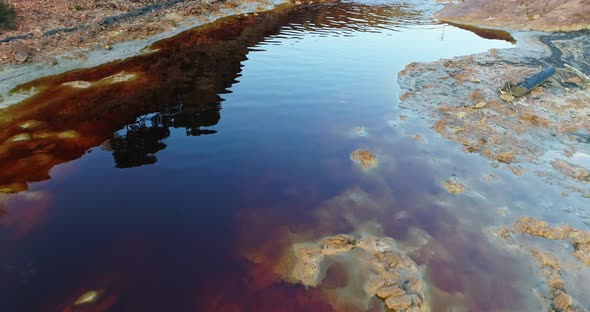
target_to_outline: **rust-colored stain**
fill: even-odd
[[[497,29],[492,29],[482,28],[470,25],[445,22],[452,26],[466,30],[472,32],[480,37],[487,39],[496,40],[501,40],[509,42],[516,45],[516,41],[509,32]]]
[[[187,133],[195,135],[210,133],[214,131],[198,129],[202,126],[210,126],[218,123],[221,98],[219,94],[225,92],[238,76],[249,45],[260,41],[268,34],[257,32],[243,34],[245,29],[275,18],[276,14],[264,13],[256,15],[228,17],[156,43],[151,47],[155,52],[105,64],[94,68],[74,70],[60,75],[45,77],[19,86],[11,92],[17,92],[36,89],[35,95],[0,112],[0,170],[3,174],[0,178],[0,193],[13,193],[28,190],[27,183],[49,179],[49,170],[56,165],[81,157],[87,150],[99,145],[113,136],[113,132],[135,122],[137,117],[154,112],[166,117],[163,112],[177,108],[181,112],[174,115],[173,122],[160,117],[160,138],[168,136],[167,127],[187,127]],[[123,167],[133,166],[134,162],[145,163],[155,162],[137,155],[123,155],[117,165]],[[143,135],[149,130],[151,135],[159,129],[143,129],[135,137]],[[286,6],[282,10],[288,13],[294,7]],[[117,145],[117,138],[109,142]]]
[[[117,167],[133,167],[157,162],[154,153],[166,146],[160,141],[170,135],[168,127],[186,128],[188,135],[210,134],[216,131],[200,128],[214,125],[219,121],[221,97],[240,75],[242,61],[246,60],[249,49],[271,35],[279,33],[282,26],[312,21],[312,25],[319,27],[362,29],[364,24],[381,25],[387,18],[395,16],[416,16],[420,14],[409,7],[371,6],[344,4],[308,4],[298,5],[286,4],[268,12],[230,16],[157,42],[148,48],[149,53],[87,69],[80,69],[42,78],[21,85],[10,91],[14,93],[35,90],[35,94],[23,101],[0,111],[0,160],[0,193],[14,193],[27,190],[29,182],[37,182],[49,179],[49,170],[56,165],[79,158],[90,149],[104,143],[105,149],[112,150]],[[149,126],[137,121],[137,117],[156,112]],[[128,134],[122,138],[112,134],[125,126]]]

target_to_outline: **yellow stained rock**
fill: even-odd
[[[57,134],[57,137],[61,139],[72,139],[79,138],[80,136],[80,135],[77,131],[73,130],[67,130],[69,131],[64,131]]]
[[[554,296],[554,300],[555,306],[559,311],[565,311],[568,307],[572,305],[572,297],[560,290],[558,290]]]
[[[92,290],[87,292],[86,292],[79,297],[74,303],[74,305],[78,305],[89,304],[96,302],[101,296],[103,292],[103,290]]]
[[[481,109],[485,107],[486,107],[487,103],[482,101],[477,103],[473,106],[471,107],[474,109]]]
[[[374,168],[377,166],[378,162],[376,156],[369,151],[367,150],[362,150],[356,149],[351,155],[351,159],[356,162],[360,164],[363,169],[369,169]]]
[[[353,236],[342,234],[340,235],[333,236],[325,239],[321,241],[322,250],[324,254],[329,255],[341,253],[346,252],[352,249],[356,244],[356,240]]]
[[[43,122],[36,120],[29,120],[19,124],[18,126],[23,129],[32,129],[37,128],[43,125]]]
[[[505,93],[503,93],[500,95],[500,99],[501,99],[506,102],[510,102],[514,101],[515,97],[513,95]]]
[[[291,275],[296,281],[308,286],[318,286],[323,278],[320,274],[329,264],[324,261],[324,256],[346,255],[364,263],[359,268],[367,279],[364,288],[369,296],[375,296],[385,301],[386,306],[390,309],[397,311],[412,309],[411,311],[430,311],[428,299],[424,297],[425,285],[423,281],[423,272],[418,268],[417,264],[400,249],[395,240],[387,237],[376,237],[368,235],[357,238],[351,235],[342,234],[327,237],[316,243],[298,243],[293,246],[296,262]],[[407,285],[402,287],[398,285]]]
[[[90,82],[86,81],[72,81],[70,82],[62,83],[62,86],[66,86],[79,89],[85,89],[91,87],[92,84]]]
[[[32,137],[35,139],[43,139],[53,137],[57,135],[58,133],[54,131],[41,131],[33,133]]]
[[[137,75],[133,73],[126,73],[123,71],[119,73],[114,75],[108,76],[102,79],[100,81],[104,81],[111,80],[108,82],[112,83],[116,83],[125,82],[135,79]]]
[[[443,182],[442,185],[449,193],[455,194],[459,194],[464,193],[467,189],[466,185],[453,179],[449,179],[449,180]]]
[[[412,305],[412,297],[409,295],[403,295],[405,296],[394,297],[390,297],[385,300],[385,303],[388,308],[393,310],[396,311],[404,311],[409,309]]]
[[[513,162],[514,160],[514,155],[512,152],[508,152],[506,153],[498,154],[496,157],[496,158],[499,162],[509,164]]]
[[[28,133],[20,133],[22,134],[18,134],[8,139],[7,142],[14,142],[23,141],[27,141],[31,139],[31,135]]]

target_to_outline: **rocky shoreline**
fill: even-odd
[[[221,1],[179,0],[157,1],[68,1],[57,3],[53,1],[17,1],[13,4],[17,12],[17,29],[0,33],[0,66],[6,64],[38,63],[57,64],[62,59],[85,59],[86,53],[95,50],[111,50],[114,44],[135,40],[144,40],[152,36],[187,26],[195,26],[218,14],[229,15],[246,11],[266,10],[272,1],[253,1],[235,0]]]

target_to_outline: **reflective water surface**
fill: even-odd
[[[523,261],[489,240],[482,228],[503,223],[496,209],[512,202],[525,209],[560,197],[550,190],[534,196],[521,191],[536,181],[520,180],[494,169],[484,161],[443,140],[417,118],[397,108],[396,75],[406,64],[511,47],[509,42],[484,39],[468,31],[431,22],[423,12],[409,4],[384,2],[284,7],[273,12],[230,17],[156,43],[147,54],[117,62],[34,81],[14,91],[36,88],[36,96],[0,112],[0,188],[3,193],[0,203],[0,305],[4,311],[337,311],[384,310],[383,302],[375,298],[363,303],[363,295],[349,286],[361,283],[345,261],[330,267],[322,284],[313,289],[284,278],[285,256],[293,243],[335,234],[365,231],[407,243],[429,236],[428,247],[410,255],[424,270],[432,291],[432,311],[518,311],[539,309],[530,290],[531,273]],[[364,171],[349,158],[354,149],[367,149],[377,155],[378,167]],[[465,197],[448,194],[440,185],[451,176],[468,180],[471,189]],[[481,179],[491,173],[512,187]]]

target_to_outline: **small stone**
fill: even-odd
[[[336,236],[329,237],[323,240],[321,244],[323,253],[327,255],[332,255],[348,251],[355,247],[356,243],[356,239],[353,236],[341,234]]]
[[[555,309],[556,307],[559,311],[563,311],[567,309],[572,303],[572,297],[560,290],[559,290],[555,292],[554,297],[554,301]]]
[[[390,297],[385,300],[385,303],[388,308],[396,311],[405,310],[409,309],[412,305],[412,297],[409,295],[403,295],[405,296],[397,297]]]
[[[95,22],[96,23],[92,23],[89,27],[89,32],[94,35],[98,34],[102,29],[102,28],[99,23]]]
[[[14,47],[15,55],[15,60],[20,63],[24,62],[28,59],[30,54],[30,50],[27,46],[20,42],[18,42],[12,47]]]
[[[538,14],[534,14],[536,15],[531,16],[531,20],[536,20],[540,18],[541,16]]]
[[[569,236],[570,240],[578,244],[585,244],[590,243],[590,232],[575,230],[571,232],[570,231]]]
[[[481,80],[477,78],[469,78],[468,81],[474,83],[481,83]]]
[[[514,160],[514,154],[511,152],[506,152],[508,153],[503,153],[496,156],[496,158],[499,162],[509,164],[513,162]]]
[[[77,131],[73,130],[67,130],[69,131],[64,131],[59,133],[57,136],[58,138],[63,139],[72,139],[79,138],[80,136],[80,135]]]
[[[41,131],[33,133],[32,137],[35,139],[43,139],[53,137],[57,135],[57,133],[52,131]]]
[[[41,29],[37,29],[32,32],[32,33],[35,38],[42,38],[43,36],[43,31],[42,33]]]
[[[96,302],[101,296],[103,292],[102,290],[93,290],[85,293],[80,296],[74,303],[74,305],[79,305],[90,304]]]
[[[415,279],[410,285],[408,288],[408,290],[414,293],[420,293],[424,291],[425,285],[423,281],[418,279]]]
[[[109,45],[104,45],[103,48],[105,50],[111,50],[111,46]]]
[[[18,134],[8,139],[7,142],[11,142],[26,141],[31,140],[31,135],[28,133],[20,133],[22,134]]]
[[[375,275],[373,275],[373,276],[369,278],[365,286],[365,288],[368,294],[372,295],[376,294],[378,290],[385,286],[385,281],[381,276]]]
[[[458,112],[456,115],[458,119],[460,119],[466,116],[466,113],[464,112]]]
[[[366,150],[355,150],[351,155],[351,159],[356,162],[361,164],[362,168],[365,169],[369,169],[374,168],[376,167],[378,163],[375,155],[373,155],[370,151]]]
[[[474,109],[481,109],[485,107],[486,107],[487,103],[482,101],[477,103],[473,106],[471,107]]]
[[[515,97],[510,94],[501,94],[500,97],[503,101],[507,102],[511,102],[514,101]]]
[[[377,290],[376,294],[379,298],[386,299],[392,297],[399,297],[405,294],[404,290],[403,290],[396,286],[387,286],[381,288]]]
[[[457,181],[453,179],[450,179],[442,183],[443,188],[445,188],[449,193],[454,194],[460,194],[465,192],[467,188],[464,184]]]
[[[553,272],[547,278],[548,285],[553,289],[563,289],[564,285],[564,281],[560,278],[562,277],[557,273]]]
[[[87,81],[72,81],[70,82],[62,83],[62,86],[68,86],[73,88],[84,89],[89,88],[91,85],[91,83]]]
[[[23,129],[34,129],[39,127],[43,125],[44,123],[40,121],[36,120],[29,120],[19,124],[18,126]]]

